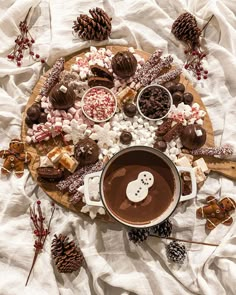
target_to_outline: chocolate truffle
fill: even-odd
[[[166,150],[167,146],[166,142],[162,140],[159,140],[154,143],[154,148],[155,148],[163,152]]]
[[[32,127],[34,123],[28,116],[26,116],[25,121],[26,125],[30,128],[32,128]]]
[[[112,68],[114,73],[118,76],[122,78],[127,78],[133,76],[137,68],[137,61],[135,57],[131,52],[127,51],[121,51],[117,53],[116,53],[114,57],[112,59]]]
[[[126,103],[123,108],[124,114],[128,117],[134,117],[136,115],[137,109],[136,105],[132,103]]]
[[[69,87],[67,89],[64,85],[60,84],[56,84],[52,89],[50,92],[49,97],[49,99],[51,103],[53,108],[56,109],[62,110],[66,110],[73,106],[75,101],[75,94],[73,90]]]
[[[132,139],[132,134],[130,132],[126,131],[122,131],[121,135],[120,136],[120,142],[125,145],[127,145],[131,143]]]
[[[193,95],[190,93],[187,92],[183,94],[183,100],[185,104],[192,105],[193,99]]]
[[[37,121],[41,113],[40,107],[39,104],[35,103],[33,105],[28,108],[26,113],[30,120],[34,122]]]
[[[99,148],[96,142],[93,140],[89,138],[85,138],[80,140],[79,141],[75,146],[74,156],[79,163],[80,166],[83,166],[96,163],[98,160],[99,152]]]
[[[206,133],[205,129],[201,126],[196,124],[191,124],[193,125],[189,125],[184,128],[180,136],[182,143],[184,147],[191,150],[200,148],[201,147],[205,144],[206,140]]]
[[[177,91],[178,92],[174,92],[172,95],[173,103],[175,106],[179,106],[177,105],[183,101],[183,93],[179,91]]]
[[[39,123],[46,123],[47,121],[47,114],[43,112],[42,111],[38,120]]]
[[[176,91],[178,91],[184,93],[185,89],[185,87],[182,83],[178,83],[178,85],[177,83],[175,87]]]
[[[171,94],[175,92],[176,90],[176,83],[175,83],[171,81],[167,82],[164,84],[164,87],[168,89]]]

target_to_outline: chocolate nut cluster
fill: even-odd
[[[171,106],[171,103],[170,98],[168,92],[164,89],[160,87],[156,86],[150,86],[143,91],[139,99],[139,108],[143,115],[151,119],[157,119],[161,118],[165,116],[169,110]]]

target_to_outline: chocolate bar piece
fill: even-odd
[[[39,181],[41,179],[46,180],[50,182],[54,182],[60,180],[63,176],[63,170],[59,168],[47,167],[40,167],[36,169],[39,177]]]
[[[180,136],[181,133],[183,129],[183,125],[180,123],[175,124],[163,137],[163,140],[167,142],[169,142],[179,136]]]
[[[114,87],[114,85],[113,81],[112,81],[107,78],[99,77],[93,76],[95,77],[91,77],[88,79],[88,83],[89,87],[99,86],[103,86],[109,88],[109,89]]]
[[[104,67],[102,67],[98,65],[94,65],[90,67],[91,72],[96,76],[109,79],[109,80],[113,81],[114,78],[111,72],[110,72]]]
[[[170,131],[173,120],[170,118],[169,118],[165,120],[162,125],[159,126],[156,132],[156,136],[161,136],[165,135],[168,131],[169,129]]]

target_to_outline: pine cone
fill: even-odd
[[[62,273],[70,273],[77,270],[82,266],[84,259],[82,252],[81,252],[80,248],[75,245],[74,241],[68,241],[69,239],[68,237],[61,234],[60,234],[58,238],[57,235],[54,235],[55,238],[53,239],[51,247],[51,252],[56,265],[59,272]]]
[[[169,237],[171,235],[172,229],[172,224],[168,219],[166,220],[160,224],[155,226],[151,228],[151,232],[160,237]]]
[[[112,18],[109,17],[105,11],[98,7],[94,9],[90,9],[89,12],[92,17],[92,18],[87,15],[83,14],[79,14],[81,15],[77,18],[77,21],[74,21],[74,26],[71,28],[73,28],[75,33],[78,33],[78,36],[84,40],[93,40],[100,41],[108,39],[111,33],[111,29],[112,27],[111,22]]]
[[[199,46],[199,37],[202,31],[198,28],[196,18],[191,14],[187,12],[182,14],[173,22],[172,29],[171,31],[178,40],[188,43],[190,43],[192,48],[196,47],[194,46]]]
[[[128,233],[129,239],[131,241],[136,244],[136,243],[140,243],[146,240],[147,238],[150,234],[150,228],[146,228],[148,229],[130,229]]]
[[[175,241],[174,241],[170,243],[166,246],[166,254],[168,259],[173,262],[179,263],[183,263],[183,262],[185,259],[187,254],[185,246],[182,244],[180,244]]]

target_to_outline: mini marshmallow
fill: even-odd
[[[30,128],[27,130],[27,134],[30,136],[32,136],[34,133],[33,129]]]
[[[208,172],[209,170],[209,169],[204,159],[203,158],[199,158],[199,159],[194,161],[193,164],[194,167],[198,167],[204,172]]]
[[[30,144],[31,143],[32,139],[30,136],[26,136],[26,142]]]
[[[72,114],[73,116],[76,112],[76,109],[73,107],[72,107],[68,109],[68,113]]]
[[[203,125],[203,120],[202,119],[199,119],[195,122],[198,123],[196,124]]]
[[[80,67],[76,64],[73,64],[71,67],[72,71],[79,72],[80,71]]]
[[[202,130],[198,129],[195,129],[195,133],[197,137],[199,137],[203,135]]]
[[[188,167],[192,167],[190,162],[188,158],[185,156],[183,157],[182,157],[176,160],[175,163],[177,166]]]
[[[59,89],[61,92],[66,93],[67,91],[67,87],[63,85],[61,85]]]
[[[135,122],[134,121],[133,126],[135,129],[139,127],[137,126],[139,126],[137,122]]]
[[[62,122],[62,118],[60,117],[56,117],[55,120],[55,122]]]

